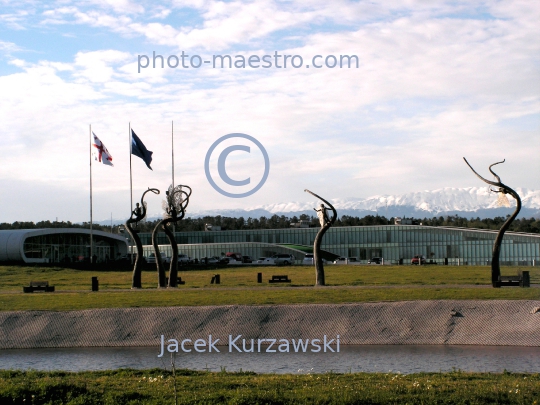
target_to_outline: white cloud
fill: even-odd
[[[156,19],[162,19],[167,17],[171,14],[172,10],[168,8],[162,7],[157,7],[157,9],[153,9],[152,12],[151,18]]]
[[[25,28],[22,23],[31,15],[31,12],[27,10],[18,10],[13,13],[4,13],[0,14],[0,24],[4,24],[9,28],[15,30],[24,30]]]
[[[12,52],[16,52],[21,50],[15,43],[3,41],[0,40],[0,52],[7,54],[11,54]]]
[[[102,8],[110,8],[116,12],[121,13],[133,14],[138,13],[145,13],[145,8],[141,5],[129,0],[90,0],[90,3]]]
[[[126,62],[133,58],[129,53],[112,50],[104,50],[106,51],[84,52],[78,52],[75,58],[75,65],[80,69],[75,76],[83,77],[92,82],[105,83],[114,80],[113,76],[116,76],[115,70],[113,65],[122,62]]]
[[[307,186],[342,198],[476,184],[461,159],[465,155],[479,167],[492,160],[508,158],[504,172],[509,184],[539,189],[537,177],[526,175],[540,170],[534,151],[538,149],[540,98],[538,63],[539,29],[532,23],[539,8],[518,2],[510,9],[497,2],[490,8],[496,18],[459,18],[453,14],[472,12],[464,3],[456,6],[438,2],[415,2],[403,7],[341,1],[280,4],[272,1],[219,3],[189,2],[202,19],[200,24],[183,25],[172,18],[187,2],[163,5],[170,12],[160,23],[144,17],[154,9],[145,3],[143,14],[130,2],[100,3],[94,7],[66,4],[44,12],[44,18],[62,33],[69,21],[96,28],[97,33],[111,39],[109,47],[93,50],[82,41],[77,51],[59,61],[48,54],[36,63],[22,56],[8,61],[20,71],[0,76],[0,121],[3,125],[2,139],[9,153],[0,169],[0,183],[42,184],[70,193],[73,202],[66,210],[74,221],[86,219],[85,192],[88,186],[88,127],[89,123],[113,155],[115,168],[97,167],[94,188],[101,201],[95,208],[96,218],[122,215],[128,203],[129,157],[126,147],[128,122],[154,154],[153,173],[137,158],[133,161],[136,196],[149,186],[166,188],[170,177],[170,121],[175,120],[177,175],[184,183],[196,185],[192,202],[194,209],[245,206],[308,198],[303,191]],[[361,65],[358,69],[187,69],[144,69],[137,74],[137,51],[133,49],[134,34],[157,45],[165,57],[182,49],[209,46],[208,55],[222,47],[229,54],[300,54],[308,64],[314,55],[357,54]],[[271,158],[271,176],[263,189],[245,201],[231,200],[216,194],[205,179],[202,164],[208,146],[220,136],[234,131],[252,134],[266,146]],[[297,40],[290,42],[274,35],[279,31],[297,28]],[[40,202],[58,201],[44,192]],[[239,53],[228,48],[239,44],[246,47]],[[39,213],[39,208],[28,201],[27,209]],[[122,36],[130,36],[123,48]]]

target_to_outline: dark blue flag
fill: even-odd
[[[153,152],[148,150],[133,130],[131,130],[132,138],[131,153],[139,157],[146,163],[147,167],[151,170],[150,164],[152,160],[152,156]]]

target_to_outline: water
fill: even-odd
[[[500,372],[504,371],[536,373],[540,373],[540,347],[482,346],[403,345],[364,345],[360,346],[341,346],[340,353],[229,353],[227,347],[218,347],[221,353],[179,353],[175,360],[177,368],[217,371],[224,369],[228,371],[253,371],[259,373],[289,373],[360,372],[398,372],[405,373],[451,371],[455,369],[474,372]],[[129,368],[144,369],[157,367],[170,369],[170,357],[157,358],[159,347],[116,348],[77,348],[0,350],[0,369],[85,371]]]

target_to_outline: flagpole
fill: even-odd
[[[174,181],[174,123],[175,122],[171,121],[171,139],[172,159],[172,189],[173,195],[169,197],[174,197],[174,186],[175,188]],[[173,235],[175,232],[175,223],[173,223]]]
[[[129,151],[130,171],[130,212],[134,211],[133,210],[133,206],[132,187],[132,166],[131,151],[132,145],[131,130],[130,121],[129,123],[129,128],[128,132],[129,142]]]
[[[130,218],[133,211],[133,206],[132,185],[132,143],[131,130],[130,121],[129,124],[129,128],[128,132],[129,142],[129,151],[130,173]],[[133,242],[132,238],[130,238],[131,244],[131,262],[133,265]]]
[[[89,137],[90,141],[89,148],[90,170],[90,263],[93,264],[93,212],[92,189],[92,136],[91,123],[89,126]]]
[[[171,121],[171,136],[172,154],[172,187],[174,190],[174,123],[175,122]]]

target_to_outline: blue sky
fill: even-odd
[[[540,5],[530,1],[449,2],[412,0],[395,4],[383,1],[212,1],[200,0],[149,2],[103,0],[34,2],[0,0],[0,119],[3,162],[0,168],[0,221],[52,219],[82,221],[89,219],[89,123],[113,156],[114,167],[93,165],[94,219],[123,218],[129,214],[129,173],[128,128],[129,122],[154,156],[151,172],[139,158],[132,161],[135,199],[149,186],[165,190],[171,182],[171,120],[175,126],[175,180],[193,186],[191,212],[222,208],[247,208],[279,202],[312,200],[303,190],[308,188],[327,198],[364,197],[450,187],[482,186],[461,160],[465,155],[478,171],[487,175],[488,164],[507,158],[499,170],[502,180],[513,187],[539,188],[540,104]],[[222,135],[238,132],[256,137],[269,152],[271,168],[267,183],[255,194],[242,200],[223,197],[210,186],[204,174],[204,159],[209,146]],[[208,60],[215,54],[244,55],[301,55],[306,65],[314,55],[357,55],[359,68],[215,69],[205,65],[198,69],[147,68],[138,73],[138,56],[155,53],[163,55],[197,54]],[[241,156],[235,151],[226,162],[231,178],[257,177],[262,172],[260,154]],[[161,210],[161,196],[149,198],[149,212],[156,214]]]

